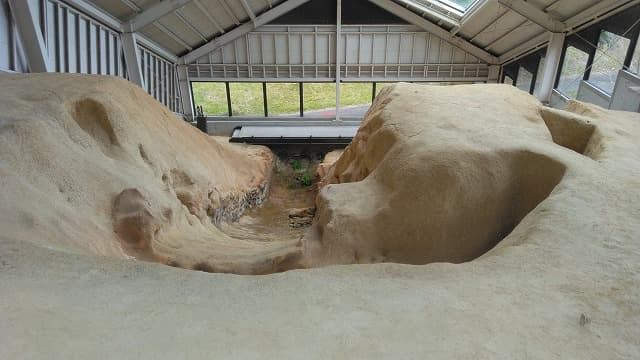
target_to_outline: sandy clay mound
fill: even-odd
[[[547,109],[529,95],[505,84],[438,87],[404,84],[385,89],[376,100],[355,139],[333,165],[323,164],[324,186],[318,195],[315,224],[303,242],[303,264],[319,268],[259,276],[211,274],[110,257],[84,256],[89,254],[173,257],[192,267],[197,260],[216,265],[227,259],[233,271],[259,273],[255,265],[268,263],[263,272],[280,270],[299,249],[294,243],[240,241],[221,234],[213,224],[219,213],[234,219],[242,207],[259,201],[270,161],[264,150],[228,147],[195,132],[124,81],[87,77],[81,91],[75,83],[81,77],[15,77],[1,78],[0,197],[0,358],[110,358],[339,359],[639,359],[640,351],[640,115],[607,110],[571,101],[566,111]],[[89,122],[82,120],[86,114],[106,114]]]
[[[3,235],[57,249],[101,256],[131,257],[165,263],[175,266],[210,271],[245,273],[260,273],[278,271],[282,264],[297,256],[300,250],[293,241],[251,241],[229,237],[220,231],[216,223],[238,220],[246,208],[261,204],[267,192],[273,159],[267,148],[235,146],[205,135],[181,120],[139,88],[124,80],[110,77],[50,74],[4,76],[0,78],[0,185],[0,225]]]
[[[315,234],[307,239],[305,254],[310,265],[392,262],[423,264],[438,262],[462,263],[480,257],[506,237],[511,241],[524,241],[541,222],[546,208],[558,206],[554,189],[568,187],[575,175],[571,167],[585,167],[598,172],[610,161],[637,154],[637,138],[633,138],[640,125],[639,114],[609,112],[589,105],[571,102],[567,112],[543,108],[535,98],[510,86],[496,85],[479,87],[455,86],[443,88],[402,84],[384,91],[370,110],[355,139],[329,170],[322,181],[326,185],[318,197],[318,219]],[[572,226],[579,214],[568,212],[558,221],[558,230]],[[543,202],[526,223],[517,228],[521,221]]]

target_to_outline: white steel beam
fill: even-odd
[[[157,21],[153,23],[153,27],[154,26],[165,34],[179,44],[185,48],[189,51],[193,49],[190,44],[189,44],[179,36],[159,21]]]
[[[188,66],[181,62],[177,67],[177,71],[178,83],[180,94],[180,100],[182,105],[183,111],[183,115],[189,120],[193,120],[194,116],[193,100],[193,96],[188,72]]]
[[[603,0],[565,21],[566,26],[565,31],[568,35],[581,30],[596,22],[601,21],[605,19],[640,3],[640,0]],[[547,31],[534,36],[520,45],[512,49],[499,57],[499,63],[504,64],[509,62],[532,49],[541,47],[545,45],[549,39]]]
[[[453,36],[462,31],[467,22],[472,18],[479,12],[484,9],[487,4],[489,4],[490,0],[482,0],[474,4],[465,14],[456,26],[455,26],[449,31]]]
[[[452,35],[450,32],[426,19],[403,7],[391,1],[385,0],[368,0],[371,2],[393,14],[415,25],[416,25],[433,34],[489,64],[498,64],[498,58],[460,37]]]
[[[547,105],[550,102],[558,70],[560,66],[560,61],[565,38],[565,33],[552,33],[550,37],[549,43],[546,54],[539,94],[539,100]]]
[[[121,38],[126,66],[130,81],[144,89],[145,87],[144,77],[140,65],[140,54],[138,50],[136,35],[135,33],[122,33]]]
[[[549,14],[533,5],[529,2],[522,0],[498,0],[499,3],[519,14],[525,18],[551,32],[562,32],[567,27],[564,23],[556,19]]]
[[[250,17],[251,21],[255,21],[256,17],[253,11],[250,6],[246,0],[240,0],[241,4],[248,15]]]
[[[124,26],[126,32],[134,32],[156,21],[166,15],[167,15],[191,2],[192,0],[166,0],[157,3],[153,6],[146,10],[141,12],[125,23]]]
[[[336,97],[335,111],[336,121],[340,121],[340,111],[341,77],[341,68],[340,64],[341,60],[341,21],[342,23],[341,14],[341,0],[336,0],[337,9],[336,20],[336,38],[335,45],[336,43],[335,58],[336,56],[335,63],[336,68],[335,71]]]
[[[38,23],[38,19],[36,9],[34,9],[32,1],[20,0],[9,0],[10,10],[22,40],[22,44],[27,58],[30,72],[51,72],[55,71],[49,59],[43,36]]]
[[[232,10],[226,2],[225,0],[218,0],[219,4],[223,7],[223,9],[228,16],[231,17],[232,20],[236,25],[240,25],[240,21],[239,20],[233,12]]]
[[[207,43],[193,50],[181,57],[182,62],[185,64],[189,64],[195,61],[199,58],[250,32],[255,28],[263,25],[279,17],[288,12],[309,1],[310,0],[288,0],[284,2],[256,17],[254,21],[241,25],[211,40]]]
[[[220,33],[224,33],[225,31],[221,26],[205,7],[201,4],[199,0],[193,0],[195,4],[198,8],[208,19],[216,28]]]

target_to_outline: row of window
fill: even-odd
[[[631,40],[602,29],[592,61],[590,55],[574,46],[568,45],[565,50],[556,89],[564,95],[570,98],[576,98],[582,79],[611,95],[614,90],[619,70],[623,68],[633,73],[640,75],[640,41],[636,42],[635,48],[631,48]],[[534,75],[523,66],[519,66],[516,80],[507,75],[502,82],[512,84],[523,90],[528,91],[537,96],[545,60],[543,56],[538,65],[538,73]]]
[[[296,116],[330,117],[335,116],[336,100],[336,83],[288,83],[222,82],[192,82],[194,105],[202,108],[205,115],[212,116]],[[342,83],[340,90],[340,107],[352,107],[353,116],[363,116],[374,98],[384,86],[388,86],[391,83]]]

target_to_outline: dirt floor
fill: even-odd
[[[276,158],[271,177],[270,188],[264,202],[259,206],[249,209],[239,218],[238,222],[226,222],[219,225],[220,229],[227,234],[235,238],[259,241],[277,241],[300,240],[309,226],[313,216],[304,216],[303,222],[297,221],[294,212],[315,208],[315,198],[318,190],[317,185],[316,168],[323,156],[322,149],[313,151],[296,146],[274,148],[275,158]]]

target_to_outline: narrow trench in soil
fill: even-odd
[[[298,148],[288,148],[284,149],[273,149],[276,159],[272,175],[268,196],[260,206],[247,210],[237,223],[223,223],[219,225],[222,231],[235,238],[240,238],[252,241],[277,241],[300,240],[313,219],[313,213],[297,217],[289,214],[303,213],[307,210],[314,211],[317,192],[317,184],[316,171],[317,165],[321,162],[325,152],[315,151]]]

